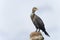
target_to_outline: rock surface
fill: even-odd
[[[44,40],[44,38],[41,33],[42,32],[31,32],[30,36],[30,40]]]

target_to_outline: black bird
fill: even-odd
[[[38,33],[41,29],[48,37],[49,35],[46,31],[44,24],[41,18],[34,13],[38,10],[36,7],[33,7],[31,16],[30,16],[32,21],[36,28],[36,33],[38,29],[39,30]]]

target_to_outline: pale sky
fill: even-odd
[[[43,40],[60,40],[60,30],[59,32],[60,28],[60,0],[0,0],[0,40],[29,40],[29,34],[34,31],[35,31],[35,28],[30,18],[31,11],[33,7],[37,7],[39,10],[35,13],[39,16],[39,18],[40,16],[43,21],[45,25],[45,27],[50,36],[51,37],[46,36],[42,31],[42,35],[43,35],[45,39]]]

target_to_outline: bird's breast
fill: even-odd
[[[31,14],[31,19],[34,20],[35,18],[35,14]]]
[[[35,16],[32,16],[32,21],[35,21]]]

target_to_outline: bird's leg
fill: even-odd
[[[36,31],[34,32],[37,32],[37,28]]]
[[[37,31],[40,32],[40,29]]]

